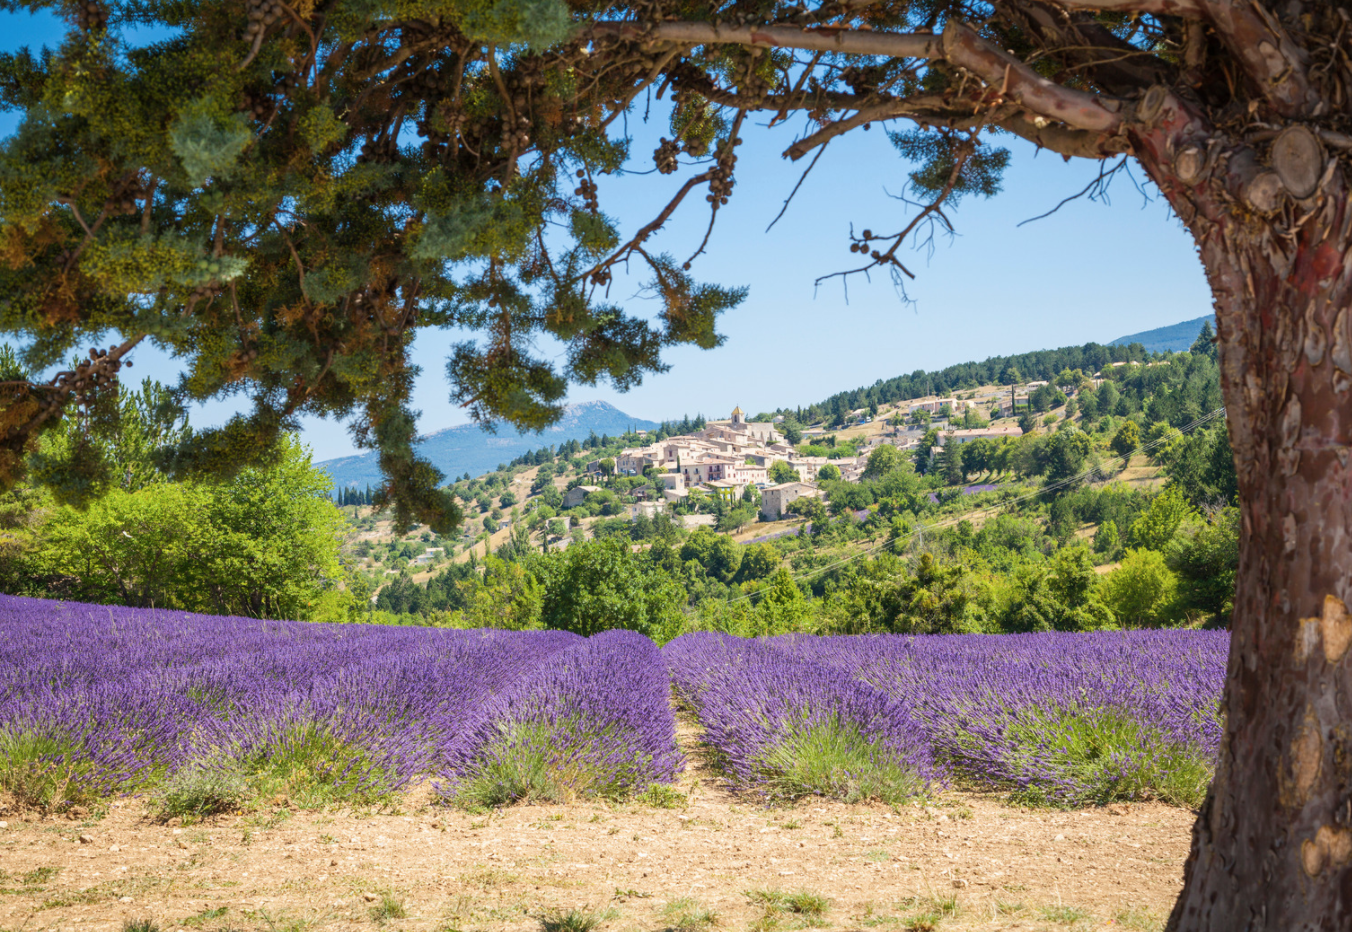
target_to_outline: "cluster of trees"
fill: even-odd
[[[835,394],[821,402],[794,409],[779,409],[776,414],[791,417],[799,424],[831,420],[858,409],[870,409],[876,414],[879,405],[911,400],[933,394],[943,396],[992,384],[1001,385],[1023,384],[1030,381],[1053,381],[1061,371],[1078,369],[1091,375],[1116,362],[1144,362],[1154,357],[1140,344],[1112,345],[1089,343],[1079,347],[1068,347],[1007,356],[994,356],[983,361],[959,364],[935,371],[918,370],[912,374],[877,381],[873,385]]]
[[[356,506],[371,506],[375,503],[377,495],[368,484],[364,490],[359,490],[354,487],[347,487],[339,489],[334,493],[333,499],[339,507]]]
[[[160,438],[190,433],[187,422],[176,414],[166,422],[158,403],[164,390],[149,381],[137,392],[124,388],[118,393],[117,432],[90,430],[78,419],[69,419],[45,438],[33,472],[40,477],[55,459],[79,454],[111,464],[106,485],[96,491],[58,482],[48,486],[21,485],[0,496],[0,586],[5,592],[95,602],[258,617],[339,620],[354,618],[369,596],[341,564],[340,549],[349,529],[331,497],[329,476],[312,466],[309,454],[294,437],[282,438],[273,455],[223,481],[172,481],[156,457]]]

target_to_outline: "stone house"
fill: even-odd
[[[569,490],[564,494],[562,504],[563,508],[570,508],[575,507],[583,503],[589,495],[595,492],[601,491],[600,487],[589,485],[580,485]]]

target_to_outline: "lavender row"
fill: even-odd
[[[694,711],[705,729],[705,738],[735,781],[775,796],[819,794],[849,799],[877,798],[895,802],[924,791],[939,777],[923,728],[905,701],[895,700],[878,689],[830,666],[789,656],[772,642],[751,641],[713,633],[696,633],[679,637],[662,648],[678,694]]]
[[[593,644],[565,632],[471,631],[277,622],[0,597],[0,775],[11,790],[47,802],[141,790],[186,767],[271,773],[285,784],[296,773],[345,797],[379,796],[403,788],[420,775],[457,774],[507,713],[563,722],[597,715],[596,701],[615,701],[614,693],[598,692],[598,671],[613,665],[628,672],[627,691],[665,696],[668,678],[649,641],[647,663],[624,637],[599,639]],[[663,720],[647,702],[644,728],[624,730],[635,722],[612,716],[593,745],[575,741],[568,767],[623,755],[628,741],[633,779],[673,774],[674,734],[667,709],[666,750],[660,753]]]
[[[1085,634],[971,635],[931,637],[868,636],[855,638],[790,636],[774,639],[771,646],[788,662],[817,664],[871,686],[906,705],[936,756],[964,780],[1013,789],[1029,797],[1068,804],[1154,796],[1190,806],[1199,803],[1214,769],[1223,727],[1220,705],[1228,648],[1227,633],[1194,631],[1134,631]]]
[[[481,706],[450,748],[442,792],[445,797],[488,806],[525,797],[561,801],[580,795],[619,796],[673,780],[684,764],[675,742],[675,719],[669,700],[669,682],[663,658],[651,640],[632,631],[614,630],[601,633],[556,654],[549,663]]]

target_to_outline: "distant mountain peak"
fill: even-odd
[[[567,404],[558,422],[538,433],[522,432],[507,424],[499,424],[495,433],[490,433],[475,424],[463,424],[434,431],[424,436],[417,444],[417,449],[452,481],[468,472],[473,477],[488,472],[526,452],[572,440],[585,440],[593,431],[598,435],[620,435],[631,429],[656,429],[657,423],[629,415],[603,400],[590,400]],[[337,487],[377,486],[381,480],[376,453],[366,453],[317,463],[329,473]]]
[[[1147,350],[1153,352],[1180,352],[1188,350],[1193,344],[1201,330],[1204,323],[1210,322],[1214,328],[1214,315],[1209,314],[1201,317],[1175,324],[1126,336],[1110,341],[1110,345],[1127,345],[1140,342]]]

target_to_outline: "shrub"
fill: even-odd
[[[379,902],[370,909],[371,918],[379,923],[389,919],[400,919],[408,917],[402,899],[390,893],[386,892],[381,894]]]
[[[539,918],[541,932],[591,932],[599,926],[603,917],[596,913],[587,913],[577,910],[570,910],[566,912],[556,911]]]
[[[237,768],[229,765],[217,766],[205,763],[189,764],[167,779],[151,797],[151,806],[156,818],[167,821],[172,818],[188,821],[240,809],[247,803],[251,795],[250,786]]]
[[[1103,599],[1112,610],[1120,627],[1157,627],[1167,623],[1173,618],[1177,578],[1166,564],[1164,555],[1154,550],[1130,549],[1117,569],[1107,575],[1101,584]]]

